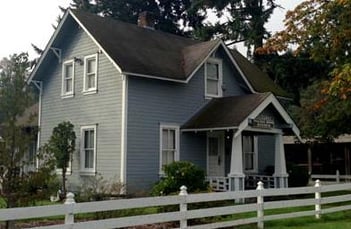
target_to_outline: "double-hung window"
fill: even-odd
[[[246,172],[257,172],[257,147],[257,137],[251,135],[245,136],[245,134],[242,138],[243,144],[244,164],[244,168]]]
[[[74,94],[74,61],[72,60],[68,60],[70,61],[66,61],[63,63],[62,76],[62,97],[72,97]]]
[[[161,125],[160,128],[160,174],[163,174],[164,166],[165,166],[175,161],[179,161],[179,128],[178,126],[170,125]]]
[[[222,64],[221,60],[212,58],[209,58],[205,64],[205,96],[208,97],[221,97],[222,95]]]
[[[85,126],[81,128],[81,156],[80,154],[81,162],[81,173],[87,175],[94,175],[96,171],[96,143],[97,135],[96,131],[97,131],[96,125],[92,125],[90,126]]]
[[[93,54],[95,55],[86,56],[84,59],[84,83],[83,81],[84,87],[83,92],[86,93],[95,93],[97,90],[97,54]]]

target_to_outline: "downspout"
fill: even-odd
[[[37,155],[39,152],[40,145],[41,129],[40,131],[41,125],[41,115],[42,99],[43,85],[42,81],[35,81],[33,80],[31,81],[39,91],[39,95],[38,118],[38,126],[37,143]],[[37,157],[36,162],[36,169],[40,168],[39,167],[39,160]]]

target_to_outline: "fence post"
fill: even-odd
[[[75,203],[76,203],[74,199],[74,194],[70,192],[68,193],[67,193],[65,202],[64,203],[65,205],[69,205],[69,211],[65,216],[65,224],[74,224],[74,217],[73,208]]]
[[[339,183],[340,183],[340,174],[339,170],[336,170],[336,182]]]
[[[187,207],[186,198],[184,198],[184,202],[181,202],[180,205],[180,212],[183,213],[184,213],[184,217],[180,220],[180,229],[184,229],[187,228],[187,218],[185,214],[187,210]],[[181,192],[180,190],[179,196],[183,196],[186,197],[188,195],[187,191],[187,187],[183,185],[183,186],[180,187]]]
[[[263,203],[264,205],[264,199],[262,195],[261,191],[264,190],[263,182],[259,181],[257,184],[257,186],[256,190],[258,190],[259,191],[257,197],[257,217],[258,219],[257,226],[259,229],[263,229],[264,227],[264,219],[263,221],[264,213]]]
[[[317,188],[316,192],[315,193],[315,201],[316,199],[315,210],[316,212],[315,217],[316,219],[320,219],[321,215],[321,194],[320,189],[321,185],[320,180],[317,179],[315,182],[315,186],[313,187]]]

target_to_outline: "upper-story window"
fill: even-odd
[[[62,76],[62,96],[65,97],[72,97],[74,94],[74,61],[72,60],[68,60],[70,61],[66,61],[63,63]]]
[[[208,97],[221,97],[222,95],[222,61],[219,59],[209,58],[205,64],[205,96]]]
[[[97,56],[95,53],[94,55],[86,56],[84,59],[84,83],[83,81],[84,87],[83,92],[88,93],[95,93],[97,90]]]

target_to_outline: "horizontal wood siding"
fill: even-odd
[[[205,98],[204,77],[204,68],[201,67],[188,84],[171,82],[131,76],[128,76],[128,92],[127,157],[127,174],[128,192],[143,190],[148,190],[159,178],[159,132],[160,124],[175,124],[181,126],[189,119],[210,100]],[[206,134],[202,133],[180,133],[180,159],[190,161],[205,169],[206,167]],[[238,86],[236,79],[238,76],[230,70],[229,62],[226,59],[223,63],[223,81],[226,86],[225,96],[234,95],[240,95],[244,93]],[[219,54],[215,54],[216,58],[221,57],[220,51]]]
[[[87,125],[93,125],[97,124],[97,172],[107,179],[114,177],[118,180],[120,176],[121,123],[122,83],[122,78],[116,69],[103,53],[98,53],[98,92],[95,94],[83,95],[83,82],[84,66],[75,62],[74,94],[74,98],[61,98],[62,72],[62,63],[58,63],[57,58],[52,64],[43,78],[44,86],[42,101],[41,144],[46,143],[51,136],[53,128],[59,123],[63,121],[70,121],[74,124],[77,137],[76,153],[74,153],[72,166],[74,171],[69,178],[70,188],[74,188],[80,186],[82,177],[79,172],[80,156],[79,152],[81,139],[81,127]],[[76,57],[84,60],[84,56],[91,55],[97,53],[99,49],[82,29],[74,27],[69,36],[61,47],[56,47],[62,49],[62,62],[72,59]]]
[[[248,89],[246,84],[244,83],[240,74],[233,64],[232,63],[230,59],[226,54],[222,47],[220,47],[218,51],[214,54],[216,58],[222,59],[223,77],[223,95],[224,97],[229,96],[234,96],[243,95],[248,93]]]

